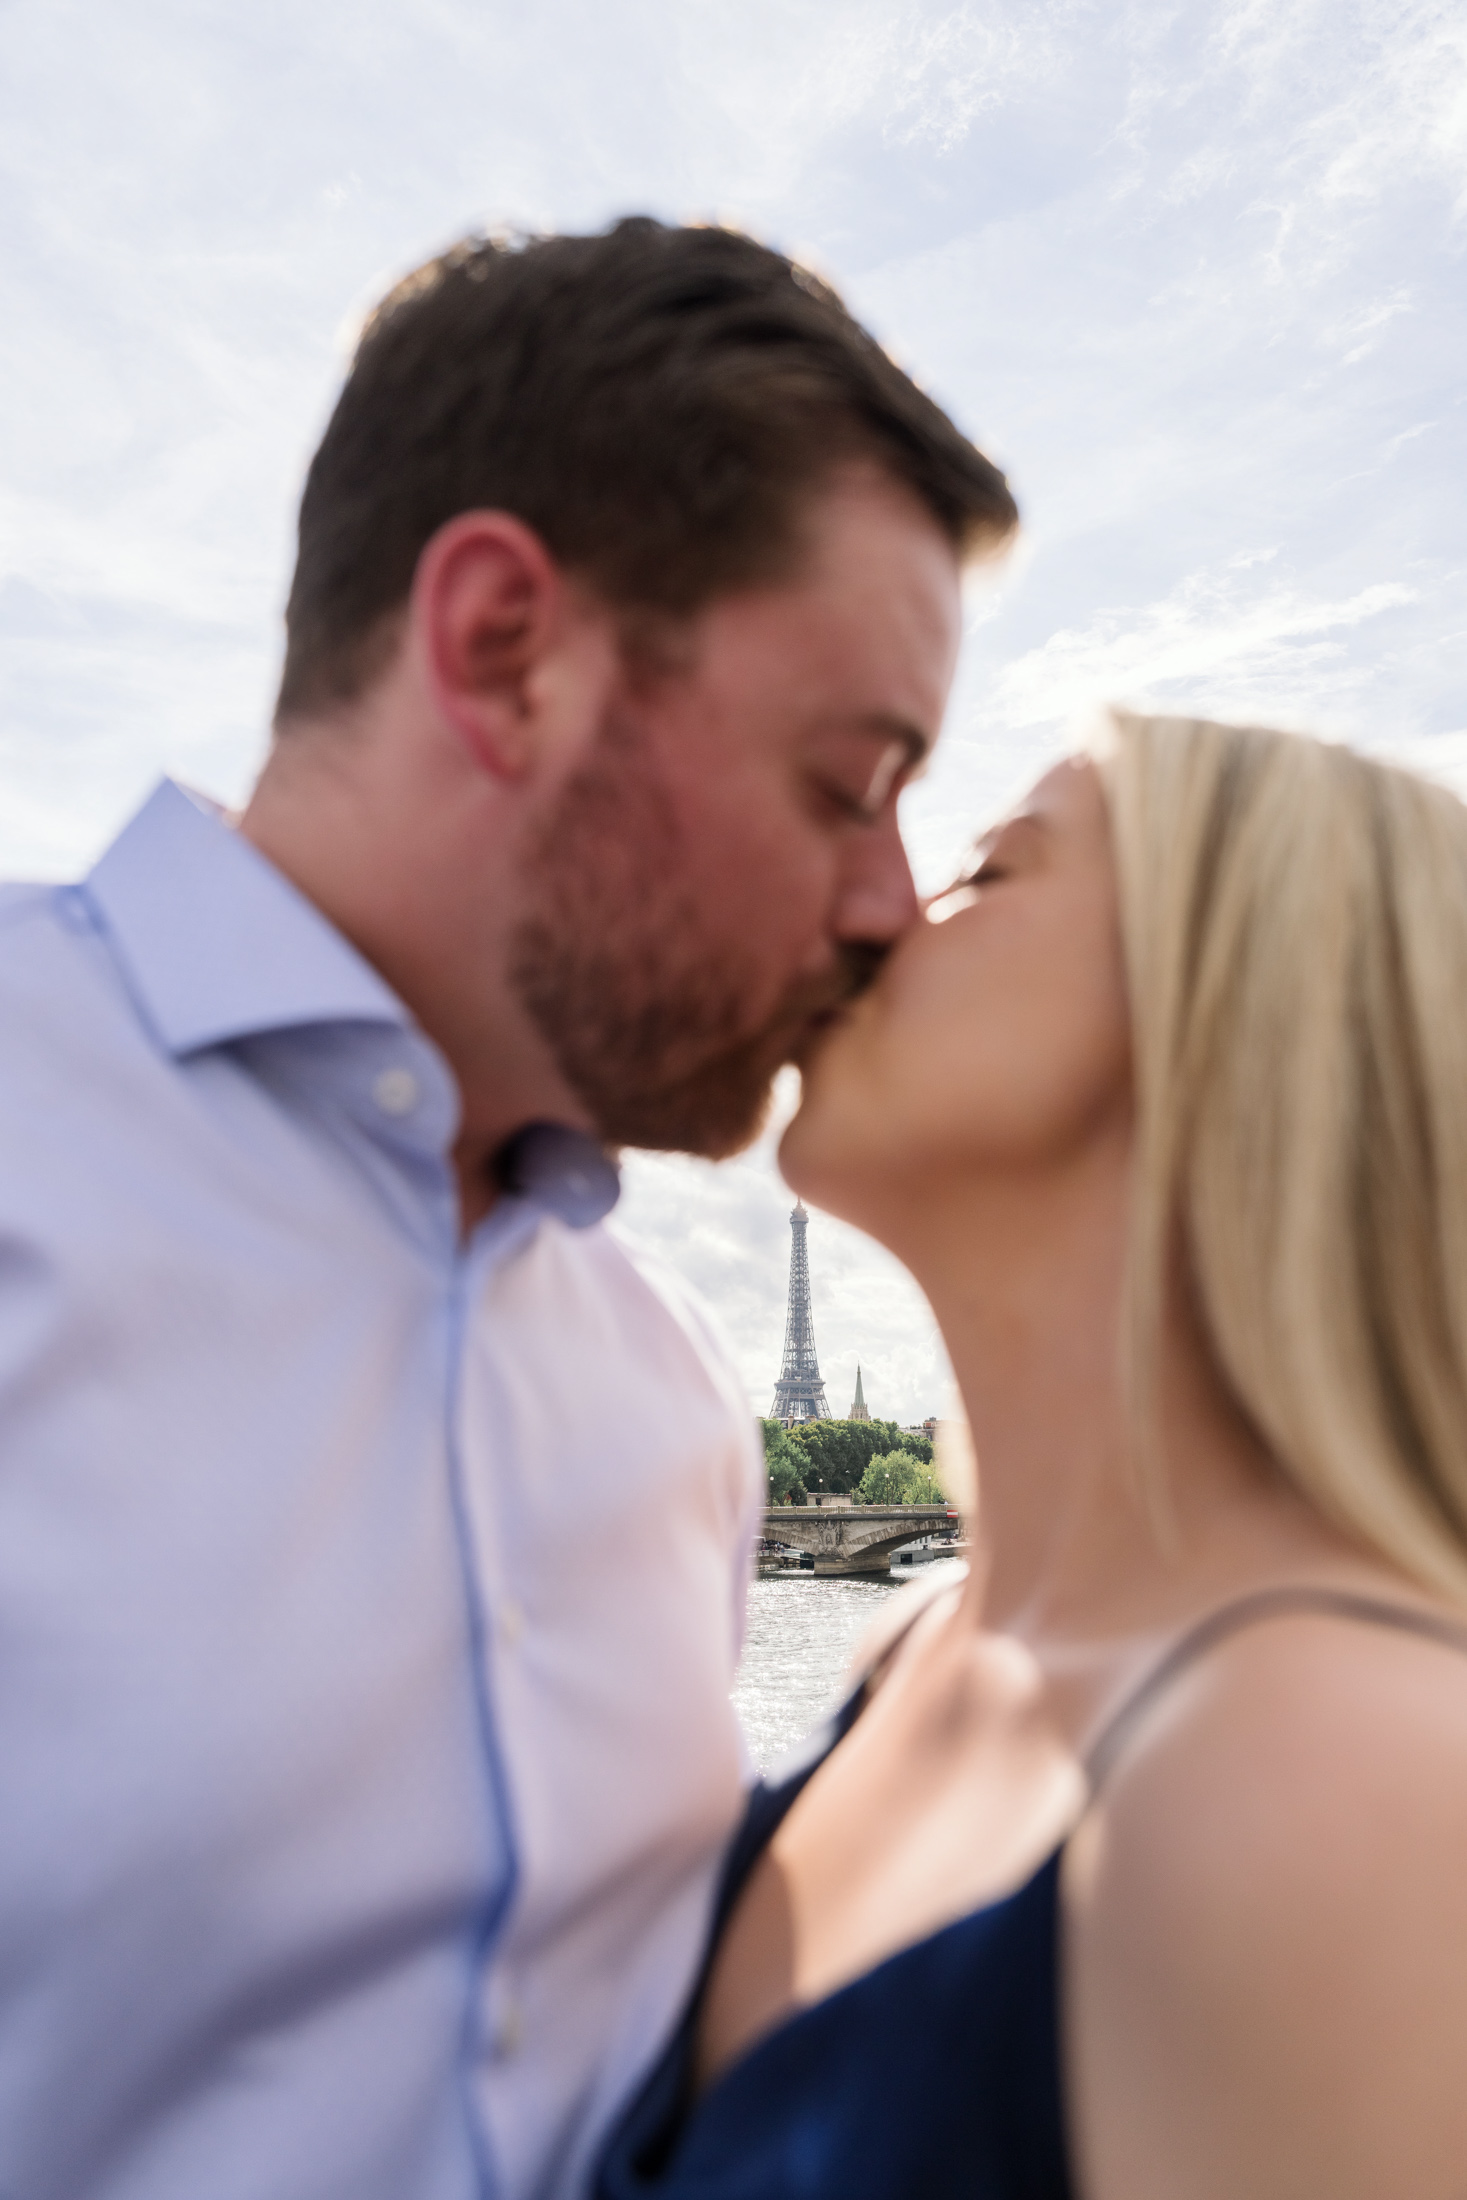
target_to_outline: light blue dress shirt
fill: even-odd
[[[448,1157],[458,1104],[448,1069],[386,985],[313,907],[208,808],[165,783],[81,887],[6,889],[0,899],[0,2197],[20,2200],[569,2200],[615,2107],[677,2008],[703,1932],[718,1849],[738,1806],[743,1761],[728,1699],[759,1492],[751,1419],[727,1353],[683,1287],[599,1226],[575,1231],[528,1198],[506,1198],[463,1245]]]

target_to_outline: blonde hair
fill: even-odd
[[[1128,1366],[1140,1402],[1154,1396],[1163,1312],[1179,1259],[1222,1376],[1282,1470],[1322,1515],[1435,1590],[1467,1604],[1467,808],[1443,789],[1339,746],[1267,730],[1114,712],[1097,755],[1112,819],[1133,1030],[1138,1142],[1125,1328]]]

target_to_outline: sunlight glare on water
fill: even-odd
[[[869,1580],[792,1575],[757,1578],[750,1585],[746,1642],[733,1697],[756,1768],[764,1772],[839,1702],[850,1657],[864,1631],[888,1597],[897,1592],[901,1584],[883,1576]]]

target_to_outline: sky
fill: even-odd
[[[1108,699],[1312,728],[1402,756],[1467,788],[1467,0],[1181,0],[1176,6],[1001,0],[472,0],[127,0],[0,0],[0,876],[65,877],[88,865],[162,772],[237,802],[264,755],[299,486],[366,309],[393,278],[469,228],[595,228],[624,211],[736,222],[816,268],[1011,476],[1026,526],[1006,569],[971,592],[963,659],[938,761],[902,810],[919,884],[941,884],[977,828],[1065,746],[1078,715]],[[730,1165],[632,1157],[618,1226],[663,1250],[706,1291],[725,1319],[757,1409],[767,1411],[782,1344],[790,1198],[773,1168],[772,1138]],[[872,1412],[908,1423],[945,1404],[945,1361],[927,1307],[893,1261],[818,1213],[809,1230],[816,1332],[832,1407],[846,1410],[859,1359]]]

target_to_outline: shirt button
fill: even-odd
[[[517,2053],[522,2043],[523,2029],[521,2016],[518,2008],[513,2003],[505,2005],[494,2032],[493,2047],[496,2057],[502,2060],[509,2059]]]
[[[500,1632],[506,1644],[512,1646],[518,1642],[524,1631],[524,1616],[522,1608],[514,1601],[506,1601],[500,1611]]]
[[[398,1066],[386,1068],[379,1073],[372,1086],[372,1096],[379,1108],[389,1116],[402,1117],[411,1113],[418,1104],[420,1093],[418,1078],[408,1068]]]

